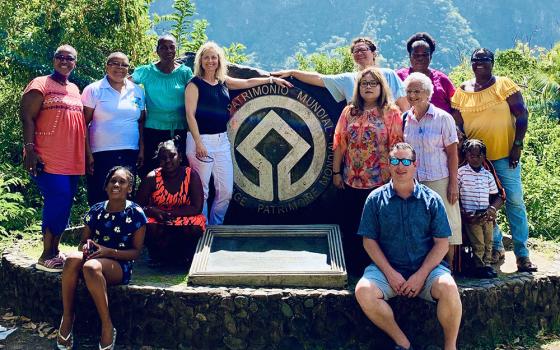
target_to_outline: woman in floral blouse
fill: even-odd
[[[81,273],[98,312],[101,322],[101,335],[99,343],[99,349],[107,350],[115,348],[116,330],[113,326],[109,312],[107,293],[107,285],[128,284],[131,277],[133,260],[139,256],[142,249],[147,219],[140,207],[127,199],[133,188],[133,174],[125,167],[114,167],[108,173],[104,186],[109,200],[92,205],[84,220],[85,224],[79,246],[81,251],[72,254],[67,257],[62,275],[62,289],[63,315],[57,337],[57,349],[72,349],[73,343],[72,329],[75,315],[74,306],[75,290]]]
[[[344,250],[348,255],[346,261],[349,272],[358,272],[371,262],[362,247],[361,239],[355,234],[359,224],[364,203],[367,197],[372,190],[388,182],[390,175],[388,167],[388,157],[390,148],[395,144],[403,140],[400,110],[394,105],[388,84],[383,75],[378,69],[371,67],[360,72],[357,78],[352,103],[343,110],[337,124],[335,131],[333,148],[334,152],[333,173],[333,182],[336,187],[343,191],[343,198],[340,223],[343,233]]]

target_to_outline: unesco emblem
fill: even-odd
[[[231,119],[228,128],[228,134],[231,142],[235,184],[233,200],[243,207],[255,209],[259,214],[286,214],[308,206],[316,200],[332,182],[332,137],[334,126],[327,111],[315,98],[298,88],[287,88],[274,85],[263,85],[246,90],[233,99],[230,106]]]

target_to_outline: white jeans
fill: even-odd
[[[209,162],[203,162],[196,157],[196,148],[194,140],[190,131],[187,135],[186,150],[186,154],[191,168],[195,170],[201,178],[204,194],[204,204],[203,213],[208,219],[208,225],[217,225],[222,224],[232,196],[233,188],[233,165],[231,155],[230,143],[226,132],[218,134],[208,134],[200,135],[201,139],[207,150],[208,154],[213,160]],[[211,206],[210,216],[208,214],[208,207],[207,203],[209,188],[209,183],[211,175],[214,177],[215,197]]]

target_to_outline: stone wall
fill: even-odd
[[[168,348],[193,349],[384,349],[390,346],[387,338],[366,319],[350,290],[272,289],[180,287],[166,289],[129,285],[109,288],[111,314],[119,332],[118,343],[131,345],[135,348],[142,344]],[[498,280],[460,280],[461,294],[464,310],[459,342],[462,349],[476,348],[514,338],[521,333],[534,333],[540,330],[558,329],[560,325],[560,278],[556,275],[543,273],[533,274],[513,274]],[[0,268],[0,304],[12,308],[15,312],[39,321],[49,321],[53,326],[58,325],[61,314],[60,275],[36,271],[32,266],[33,261],[14,252],[4,252]],[[419,300],[396,299],[391,301],[400,324],[417,345],[442,345],[442,332],[435,315],[435,305]],[[81,284],[78,291],[76,333],[98,328],[96,312],[85,287]],[[549,271],[560,271],[557,263]]]

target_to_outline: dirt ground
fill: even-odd
[[[10,329],[15,326],[19,328],[15,332],[11,333],[5,340],[0,340],[0,349],[13,350],[29,350],[27,349],[40,350],[55,349],[56,329],[45,323],[36,323],[26,317],[15,315],[9,310],[0,308],[0,326]],[[543,335],[533,338],[521,338],[513,339],[510,344],[499,345],[495,350],[560,350],[560,334],[554,335]],[[98,349],[97,344],[97,335],[93,335],[80,339],[76,339],[76,344],[75,349],[84,350],[91,350]],[[121,350],[137,350],[130,347],[116,345],[116,349]],[[157,350],[155,347],[143,346],[139,350]]]

